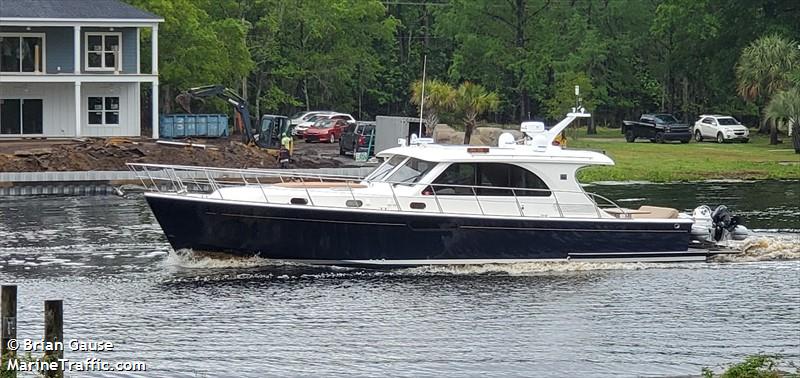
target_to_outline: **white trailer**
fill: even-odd
[[[384,116],[376,116],[376,126],[375,147],[374,151],[379,152],[394,147],[398,146],[398,139],[404,138],[408,142],[412,134],[416,134],[420,137],[420,119],[412,117]],[[422,133],[422,137],[430,135],[432,130],[428,131],[423,119]]]

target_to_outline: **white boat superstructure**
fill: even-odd
[[[614,164],[607,156],[592,151],[563,150],[561,156],[530,154],[523,146],[501,147],[480,147],[425,145],[416,145],[391,149],[378,154],[387,160],[366,178],[317,177],[295,177],[282,173],[283,182],[263,186],[247,185],[220,188],[208,194],[192,194],[200,197],[252,202],[279,203],[301,203],[325,207],[356,207],[361,209],[505,216],[548,217],[611,218],[615,216],[601,210],[595,201],[598,196],[585,192],[575,179],[576,170],[588,164]]]

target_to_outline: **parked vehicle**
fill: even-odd
[[[692,135],[688,125],[679,123],[677,119],[670,114],[643,114],[638,121],[623,121],[623,125],[621,130],[624,135],[627,142],[634,142],[638,138],[646,138],[655,143],[661,143],[678,140],[682,143],[688,143],[691,139]]]
[[[693,131],[696,142],[700,142],[707,138],[715,139],[719,143],[723,143],[729,141],[739,141],[746,144],[749,140],[749,131],[747,127],[742,125],[734,118],[730,116],[716,115],[701,115],[699,120],[695,122]]]
[[[307,121],[312,117],[316,115],[323,114],[328,114],[335,113],[332,111],[321,111],[303,111],[296,113],[290,117],[289,116],[291,125],[295,126]]]
[[[350,124],[342,135],[339,141],[340,146],[339,151],[340,155],[353,154],[357,152],[368,152],[368,156],[373,156],[375,153],[375,136],[376,124],[373,122],[359,122],[356,124]]]
[[[304,138],[306,142],[318,142],[327,141],[334,144],[338,140],[339,140],[342,134],[347,127],[348,123],[342,119],[325,119],[317,122],[310,128],[304,132]]]
[[[304,138],[304,134],[306,130],[307,130],[317,122],[322,120],[331,119],[340,119],[349,122],[355,123],[355,119],[351,115],[343,113],[324,113],[311,116],[308,120],[294,127],[292,131],[292,135],[300,138]]]

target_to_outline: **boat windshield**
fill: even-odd
[[[377,168],[369,175],[364,179],[367,181],[378,181],[382,180],[398,165],[404,161],[408,157],[401,155],[395,155],[389,159],[382,164]]]
[[[419,181],[424,176],[434,168],[438,164],[414,158],[409,158],[404,164],[395,170],[387,180],[394,183],[413,184]]]

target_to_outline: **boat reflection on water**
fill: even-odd
[[[455,275],[499,275],[522,276],[567,274],[575,272],[585,272],[611,270],[629,270],[674,268],[681,269],[694,266],[686,263],[666,263],[574,261],[523,262],[504,264],[471,264],[429,265],[388,270],[376,270],[372,267],[347,267],[315,265],[252,257],[231,256],[220,253],[205,253],[184,249],[170,252],[163,262],[165,269],[172,273],[168,280],[189,281],[320,278],[385,277]],[[725,263],[800,260],[800,234],[759,232],[742,241],[732,241],[727,243],[728,247],[740,253],[734,254],[721,254],[710,259],[709,263]]]

